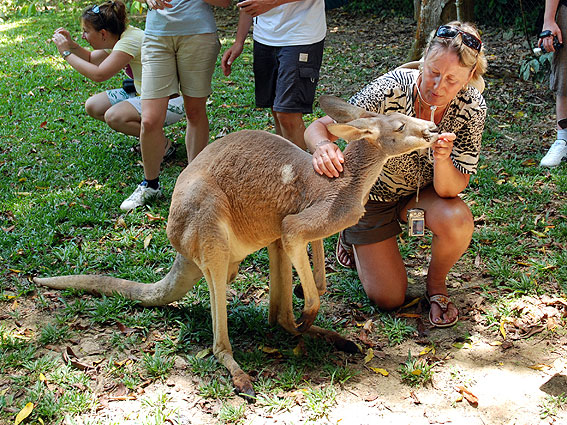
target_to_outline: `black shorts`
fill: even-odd
[[[312,109],[323,55],[324,39],[320,42],[309,45],[275,47],[265,45],[256,41],[254,43],[254,66],[256,107],[271,108],[277,112],[302,113],[312,113]]]
[[[343,241],[349,244],[369,244],[383,241],[397,235],[402,231],[399,220],[400,213],[407,204],[415,195],[410,195],[401,198],[400,200],[392,202],[382,202],[374,201],[369,199],[364,207],[366,211],[357,224],[344,230],[343,233]]]

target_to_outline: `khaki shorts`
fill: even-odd
[[[550,79],[550,89],[560,96],[567,96],[567,6],[560,4],[556,16],[556,21],[561,30],[564,46],[556,51],[553,56]]]
[[[142,99],[154,99],[163,98],[178,93],[180,88],[183,95],[194,97],[207,97],[212,93],[211,81],[220,47],[220,43],[216,33],[201,34],[180,36],[157,36],[145,35],[142,46]]]
[[[409,195],[392,202],[380,202],[369,199],[365,205],[365,213],[356,225],[346,228],[343,232],[343,241],[348,244],[362,245],[380,242],[395,236],[402,232],[399,217],[402,210],[415,195]]]

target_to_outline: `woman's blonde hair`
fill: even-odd
[[[434,53],[442,49],[451,51],[457,54],[461,65],[468,68],[473,69],[473,75],[469,83],[470,86],[477,87],[481,92],[484,87],[484,82],[482,75],[487,71],[487,60],[484,53],[484,43],[482,44],[480,52],[466,45],[462,41],[462,35],[460,34],[453,38],[443,38],[435,36],[435,31],[433,31],[430,36],[425,50],[424,61],[430,53]],[[462,23],[458,21],[453,21],[446,24],[448,26],[454,27],[473,35],[481,41],[480,35],[474,24],[466,22]]]

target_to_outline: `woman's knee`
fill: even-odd
[[[89,116],[101,120],[108,109],[98,101],[97,95],[89,97],[85,103],[85,110]]]
[[[367,295],[372,302],[382,310],[392,310],[404,304],[407,287],[407,279],[396,284],[387,284],[373,280],[361,278],[362,285]]]
[[[434,234],[438,236],[442,236],[464,238],[462,237],[471,238],[474,228],[474,219],[470,210],[466,204],[459,198],[449,200],[445,200],[445,205],[432,214],[433,218],[428,225]]]
[[[110,127],[116,130],[120,125],[124,123],[124,119],[123,119],[122,115],[112,108],[110,108],[105,112],[104,116],[104,120],[107,124]]]

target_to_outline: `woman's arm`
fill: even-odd
[[[330,178],[339,176],[339,173],[343,171],[344,156],[340,148],[333,142],[339,139],[327,130],[327,125],[334,122],[332,118],[328,116],[324,116],[311,123],[304,133],[304,138],[309,151],[313,153],[312,162],[314,170],[321,175],[324,174]]]
[[[108,80],[119,72],[132,60],[132,56],[122,51],[113,51],[109,54],[104,50],[98,50],[90,51],[81,47],[70,38],[69,32],[61,28],[54,33],[52,40],[55,43],[60,54],[69,50],[71,54],[65,57],[65,60],[80,73],[93,81],[100,82]]]
[[[108,54],[105,51],[97,50],[92,52],[91,57],[91,61],[98,62],[98,59],[104,57],[98,64],[87,61],[81,58],[77,55],[72,54],[66,57],[65,60],[80,73],[93,81],[100,82],[106,81],[121,71],[132,59],[133,57],[122,51],[114,51]]]
[[[236,36],[233,45],[223,53],[221,60],[221,67],[225,76],[229,76],[231,72],[231,66],[235,60],[239,57],[243,50],[245,41],[251,27],[253,18],[240,10]]]
[[[456,138],[456,135],[452,133],[444,133],[439,135],[439,139],[432,147],[434,159],[434,174],[433,183],[435,191],[440,197],[445,198],[455,197],[467,187],[470,179],[470,174],[463,173],[455,168],[451,155],[453,148],[453,142]]]

